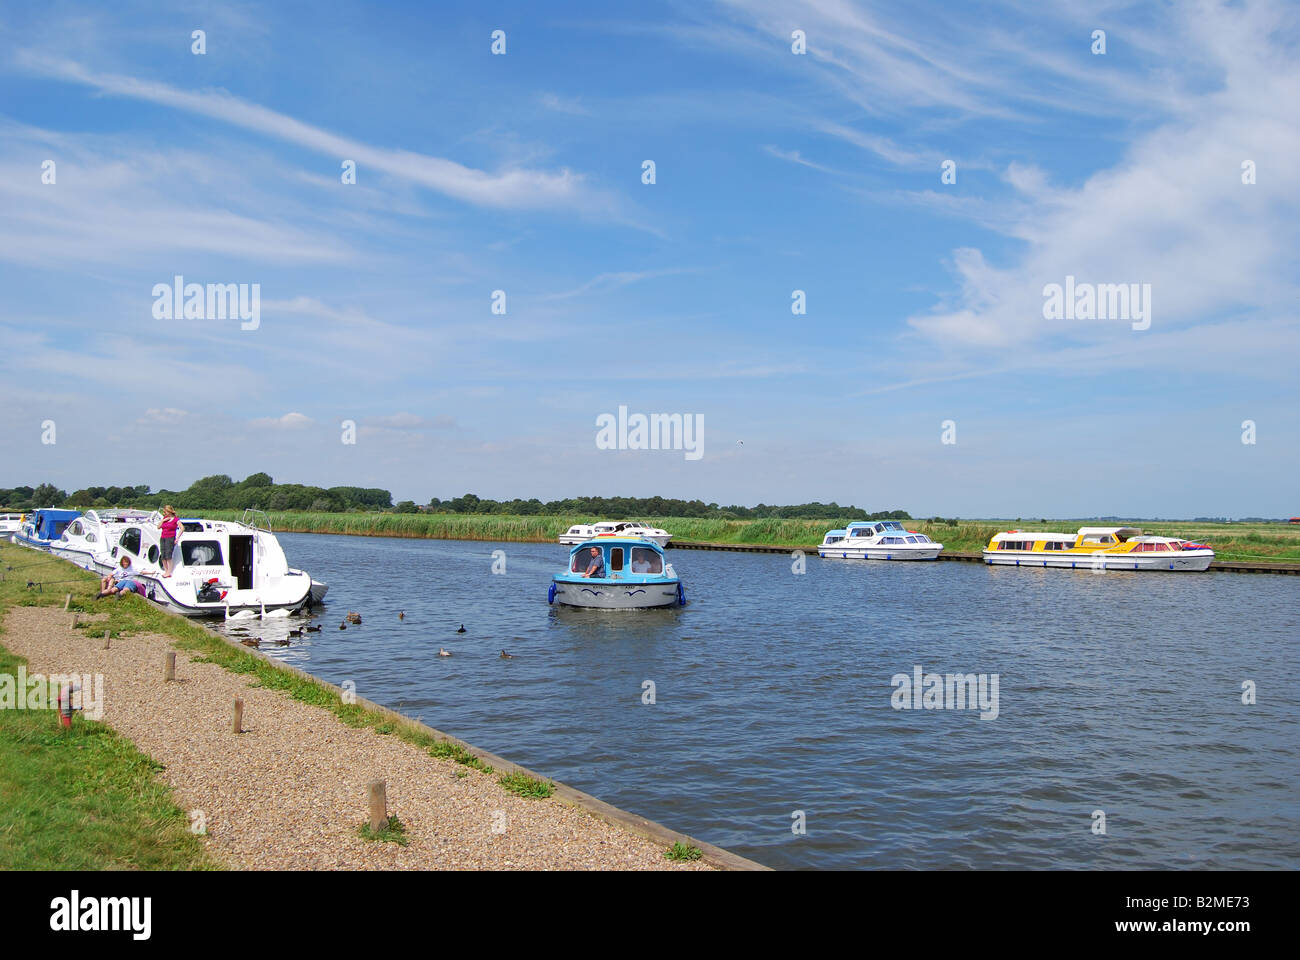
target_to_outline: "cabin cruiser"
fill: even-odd
[[[117,541],[126,524],[137,524],[148,523],[153,515],[150,511],[130,509],[89,510],[69,523],[57,540],[50,542],[50,552],[87,570],[96,571],[95,555],[106,551],[106,544]]]
[[[244,522],[181,519],[174,556],[175,565],[171,577],[163,576],[159,555],[161,514],[153,514],[145,522],[121,524],[116,538],[105,543],[104,549],[93,557],[95,571],[107,575],[117,569],[122,556],[129,556],[138,573],[133,578],[144,585],[147,596],[167,609],[189,616],[284,616],[320,601],[328,587],[313,581],[307,573],[289,567],[283,550],[260,511],[245,511]]]
[[[591,525],[576,524],[572,526],[557,539],[560,544],[579,544],[594,536],[608,536],[612,535],[641,537],[652,540],[661,546],[666,546],[672,536],[665,530],[653,527],[640,521],[604,521]]]
[[[1206,571],[1214,558],[1214,551],[1207,545],[1181,539],[1146,535],[1137,527],[1083,527],[1075,534],[1032,532],[1014,530],[996,534],[983,551],[985,564],[1105,570]]]
[[[818,549],[819,556],[823,558],[890,560],[935,560],[943,548],[943,544],[934,542],[924,534],[906,530],[900,521],[882,521],[859,521],[848,524],[846,528],[828,531]]]
[[[18,532],[24,519],[24,515],[20,513],[7,513],[5,514],[0,514],[0,540],[11,540],[14,534]]]
[[[59,540],[67,526],[80,515],[78,510],[43,508],[29,513],[17,531],[12,536],[13,542],[39,550],[48,551],[52,543]]]
[[[666,561],[663,546],[644,537],[613,535],[597,535],[571,548],[568,567],[554,576],[548,594],[548,603],[579,607],[622,610],[685,605],[684,589],[671,564]],[[594,561],[599,575],[586,576]]]

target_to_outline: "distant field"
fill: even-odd
[[[284,512],[271,515],[276,531],[446,539],[537,542],[552,542],[572,525],[609,518],[584,516],[521,516],[454,514],[356,514]],[[1214,548],[1219,559],[1231,561],[1300,561],[1300,524],[1159,522],[1136,522],[1145,532],[1204,541]],[[809,547],[820,542],[825,532],[854,518],[839,520],[731,520],[688,518],[643,518],[649,523],[667,530],[677,539],[727,543]],[[1015,521],[961,521],[955,526],[925,521],[906,521],[907,528],[923,532],[955,552],[979,552],[994,533],[1011,528],[1049,532],[1076,532],[1082,521]],[[239,511],[216,511],[203,514],[214,518],[239,519]]]

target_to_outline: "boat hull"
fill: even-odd
[[[983,554],[984,562],[989,565],[1061,568],[1100,571],[1130,571],[1201,572],[1207,570],[1214,558],[1213,551],[1205,550],[1132,554],[1049,554],[1017,551],[985,550]]]
[[[669,579],[646,582],[624,582],[594,581],[590,579],[576,580],[553,578],[554,602],[565,606],[598,609],[625,610],[677,606],[680,598],[679,580]]]
[[[943,548],[942,544],[904,545],[845,546],[840,543],[828,546],[819,546],[818,551],[819,556],[826,559],[875,560],[936,560]]]

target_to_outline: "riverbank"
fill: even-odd
[[[157,776],[153,782],[173,799],[166,812],[172,832],[201,821],[205,833],[189,860],[173,855],[159,865],[187,868],[210,862],[237,869],[670,869],[753,868],[757,865],[607,805],[287,666],[278,664],[136,597],[107,601],[92,600],[97,578],[61,561],[8,544],[0,545],[0,620],[8,653],[27,659],[29,672],[102,675],[104,720],[74,719],[73,736],[120,735],[122,745],[136,744]],[[367,813],[367,783],[386,781],[389,814],[401,821],[401,842],[375,842],[360,835]],[[38,801],[56,813],[73,810],[94,788],[84,779],[48,785]],[[19,737],[18,719],[58,731],[53,711],[0,711],[0,743]],[[58,833],[39,821],[25,824],[25,847],[78,845],[77,831]],[[126,810],[126,826],[163,839],[148,812]],[[17,817],[30,789],[0,803],[0,824]],[[154,862],[92,856],[82,867],[149,866]],[[0,846],[0,867],[25,867],[17,847]],[[119,764],[102,757],[88,774],[112,779]],[[242,733],[232,733],[231,710],[236,697],[244,702]],[[673,843],[700,858],[675,862],[664,855]],[[163,680],[164,654],[176,655],[175,681]],[[48,584],[43,592],[25,587],[28,579]],[[74,599],[64,613],[63,596],[71,591]],[[68,820],[69,816],[50,815],[50,825]]]
[[[320,533],[350,535],[517,542],[555,542],[571,525],[603,519],[586,516],[524,516],[461,514],[284,513],[271,514],[273,528],[278,532]],[[1262,563],[1300,561],[1300,525],[1190,522],[1138,522],[1144,532],[1208,542],[1222,561]],[[733,520],[690,518],[655,518],[647,520],[680,540],[721,544],[742,544],[806,549],[821,542],[825,532],[854,518],[837,521],[792,519]],[[1075,533],[1083,521],[1032,521],[934,523],[915,519],[904,524],[945,544],[946,552],[979,554],[994,534],[1009,529]],[[202,514],[217,519],[240,519],[239,511],[215,511]]]

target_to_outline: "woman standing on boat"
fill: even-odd
[[[173,555],[178,533],[179,522],[174,506],[167,505],[161,510],[164,518],[160,525],[160,557],[163,569],[163,577],[167,578],[171,577],[174,564]]]

